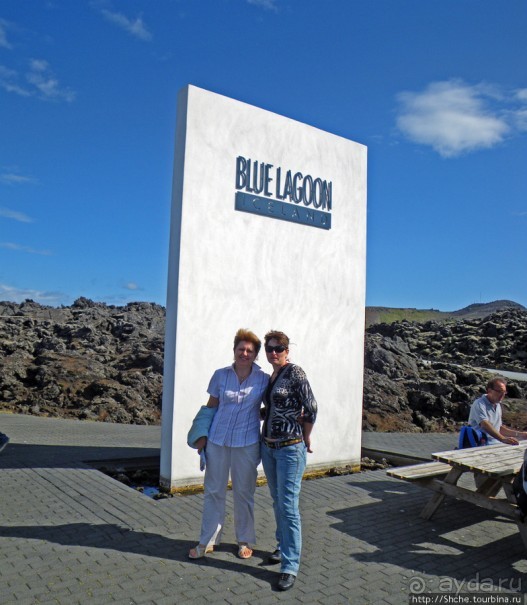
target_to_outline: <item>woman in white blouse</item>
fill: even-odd
[[[269,376],[254,362],[261,347],[261,340],[251,331],[240,328],[234,338],[234,363],[214,372],[208,387],[209,399],[207,407],[218,407],[207,436],[199,439],[194,443],[200,452],[203,447],[206,453],[206,467],[204,483],[204,504],[199,544],[189,551],[188,558],[197,559],[212,551],[215,545],[220,545],[224,524],[227,486],[230,472],[234,502],[234,521],[239,558],[251,558],[253,552],[249,545],[255,543],[254,516],[254,497],[260,453],[259,433],[260,429],[260,411],[263,395],[267,387]]]

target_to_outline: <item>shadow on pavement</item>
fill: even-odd
[[[241,561],[236,558],[236,545],[226,544],[219,546],[216,553],[194,561],[188,559],[188,550],[195,545],[195,541],[176,539],[153,533],[133,530],[114,524],[71,523],[60,525],[16,526],[0,527],[0,537],[36,540],[66,546],[102,549],[181,562],[187,570],[194,566],[198,574],[201,567],[213,568],[242,573],[269,582],[272,586],[276,583],[279,567],[265,565],[264,561],[270,553],[256,549],[250,563]],[[223,556],[232,556],[233,560],[223,560]],[[262,563],[257,563],[257,559],[262,559]]]
[[[27,444],[14,444],[10,443],[3,451],[0,457],[0,468],[4,469],[11,468],[86,468],[86,466],[97,467],[101,461],[107,462],[111,460],[130,460],[151,457],[159,457],[159,449],[155,448],[82,446],[33,445]]]
[[[527,574],[519,572],[514,566],[518,561],[525,561],[527,554],[515,523],[511,520],[462,501],[446,498],[432,520],[423,520],[418,516],[432,492],[402,482],[398,484],[390,480],[364,483],[349,483],[355,491],[359,489],[371,498],[367,503],[328,512],[327,515],[340,520],[330,526],[362,542],[350,554],[351,559],[368,563],[386,563],[407,568],[410,576],[414,571],[437,576],[438,569],[446,576],[450,576],[464,582],[477,576],[479,585],[486,579],[487,584],[515,591],[527,592]],[[504,524],[497,537],[493,537],[489,530],[489,522]]]

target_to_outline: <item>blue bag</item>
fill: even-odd
[[[484,432],[479,429],[474,429],[473,427],[465,425],[461,428],[458,445],[458,449],[462,449],[487,445],[487,436]]]

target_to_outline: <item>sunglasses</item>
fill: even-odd
[[[273,353],[273,352],[277,353],[281,353],[285,351],[286,347],[282,345],[273,346],[267,345],[266,344],[265,349],[266,353]]]

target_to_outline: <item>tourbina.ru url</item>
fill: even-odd
[[[426,594],[413,594],[409,596],[409,605],[468,605],[526,605],[525,595],[521,594],[485,593],[476,594],[472,593],[449,594],[441,593],[428,593]]]

